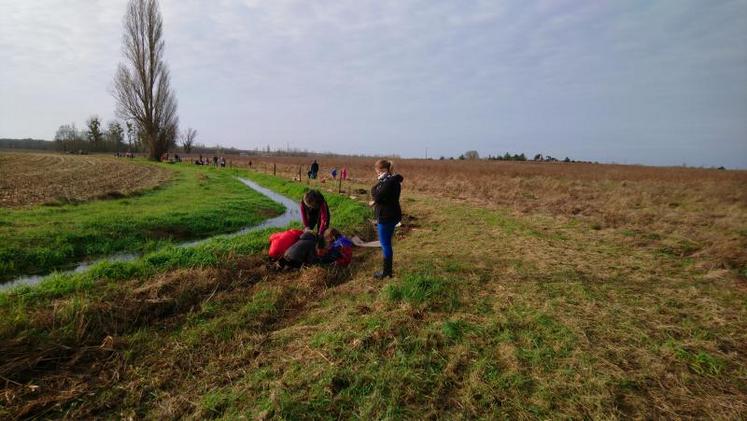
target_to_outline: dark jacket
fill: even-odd
[[[378,223],[395,223],[400,222],[402,215],[399,199],[400,199],[402,176],[398,174],[393,174],[385,177],[378,182],[371,190],[371,195],[374,202],[375,213]]]
[[[317,262],[316,246],[317,240],[313,234],[309,233],[304,233],[293,245],[286,250],[283,257],[289,263],[294,266],[299,266],[305,264],[313,264]]]
[[[300,208],[303,226],[307,228],[313,229],[318,226],[317,234],[321,236],[328,227],[329,229],[331,216],[326,201],[322,196],[322,201],[319,208],[315,209],[308,206],[302,200],[300,204]]]

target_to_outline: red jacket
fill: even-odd
[[[338,266],[346,266],[350,264],[352,260],[352,248],[350,247],[345,247],[340,250],[340,257],[334,263]]]
[[[274,259],[278,259],[282,257],[288,248],[298,241],[303,232],[304,231],[292,229],[282,232],[278,232],[270,235],[269,240],[270,241],[269,256]]]
[[[353,244],[350,240],[343,236],[339,236],[333,243],[329,245],[325,255],[321,256],[320,260],[322,263],[333,264],[340,266],[346,266],[350,264],[352,260],[352,255],[353,253],[352,248]]]
[[[329,229],[331,216],[326,200],[322,200],[321,206],[317,209],[309,208],[302,200],[300,204],[300,208],[303,226],[313,230],[318,224],[317,235],[322,236],[328,227]]]

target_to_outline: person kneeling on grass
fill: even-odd
[[[310,231],[321,237],[330,226],[331,216],[327,203],[322,193],[317,190],[309,190],[304,195],[300,205],[300,210],[304,231]]]
[[[305,231],[293,245],[286,250],[280,262],[281,267],[285,265],[296,268],[306,265],[311,265],[318,262],[317,251],[317,237],[313,232]]]
[[[352,249],[353,243],[336,229],[330,228],[324,232],[324,239],[327,247],[321,251],[321,255],[319,259],[320,263],[327,264],[331,264],[337,266],[346,266],[350,264],[352,259]]]
[[[269,236],[269,242],[270,244],[268,252],[270,258],[274,260],[282,259],[285,253],[292,245],[296,243],[303,233],[303,231],[295,229],[290,229],[288,230],[274,233]]]

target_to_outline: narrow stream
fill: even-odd
[[[284,227],[293,222],[300,220],[300,212],[297,202],[262,186],[252,181],[242,178],[237,178],[246,186],[260,193],[285,207],[284,213],[276,217],[264,221],[257,225],[250,226],[229,234],[221,234],[197,240],[185,242],[177,244],[177,247],[193,247],[201,244],[216,238],[229,238],[245,234],[254,231],[275,227]],[[80,263],[74,268],[63,273],[76,273],[83,272],[91,266],[103,261],[128,261],[140,257],[140,254],[130,253],[118,253],[105,257]],[[34,285],[50,274],[33,275],[21,276],[13,280],[0,284],[0,291],[23,285]]]

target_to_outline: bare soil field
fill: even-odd
[[[172,173],[166,169],[148,165],[139,165],[129,161],[101,155],[88,156],[30,153],[0,152],[0,207],[20,207],[45,203],[75,203],[98,198],[110,198],[126,196],[141,191],[153,188],[170,179]]]
[[[406,190],[426,194],[432,197],[511,211],[514,216],[547,215],[569,223],[585,223],[592,229],[618,241],[686,258],[694,258],[698,264],[712,270],[723,269],[735,270],[745,277],[747,268],[747,171],[670,167],[574,163],[403,159],[394,161],[396,171],[404,175]],[[313,157],[251,157],[231,158],[232,165],[247,166],[251,160],[253,167],[263,172],[272,172],[275,164],[278,175],[298,178],[299,171],[304,180]],[[370,183],[374,160],[370,158],[320,157],[320,181],[331,183],[330,169],[347,167],[352,183]]]

